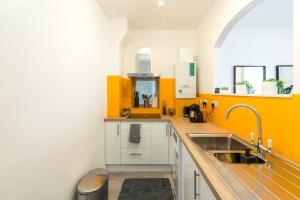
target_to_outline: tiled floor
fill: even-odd
[[[171,178],[171,173],[167,172],[140,172],[136,173],[128,172],[123,172],[121,173],[111,173],[109,177],[109,200],[117,200],[118,198],[119,193],[120,193],[123,181],[128,178],[169,178],[169,179],[172,185]]]

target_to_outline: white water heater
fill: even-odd
[[[196,63],[192,62],[180,62],[175,64],[175,69],[176,89],[176,98],[196,98],[196,82],[197,70]]]

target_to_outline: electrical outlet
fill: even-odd
[[[200,98],[199,105],[203,105],[203,100],[201,99]]]
[[[214,100],[215,101],[212,101],[211,105],[212,103],[212,107],[217,108],[218,106],[218,101]]]
[[[202,99],[202,104],[204,109],[206,109],[208,105],[208,100],[204,99],[203,101]]]

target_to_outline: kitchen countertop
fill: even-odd
[[[269,200],[273,199],[294,200],[300,199],[300,168],[285,161],[275,156],[266,155],[267,162],[264,164],[253,164],[249,165],[245,164],[232,164],[219,161],[211,154],[203,150],[190,139],[188,135],[190,133],[224,133],[228,134],[233,132],[212,122],[198,124],[190,123],[188,119],[183,117],[176,117],[162,116],[162,119],[137,119],[115,118],[106,118],[105,121],[140,121],[145,122],[170,121],[176,131],[194,160],[196,164],[212,190],[218,199],[226,199],[230,200],[235,199],[265,199]]]

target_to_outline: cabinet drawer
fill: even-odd
[[[141,126],[141,132],[146,131],[151,131],[151,123],[147,122],[149,123],[141,122],[122,122],[121,125],[121,129],[122,131],[125,130],[123,131],[128,130],[129,132],[130,128],[130,125],[133,124],[140,124]]]
[[[122,148],[121,151],[121,163],[124,164],[151,164],[151,149],[149,148]]]
[[[124,147],[150,147],[151,145],[151,131],[149,130],[141,130],[140,135],[141,136],[140,143],[133,143],[129,142],[129,129],[124,129],[123,131],[122,129],[121,140],[121,146]]]

